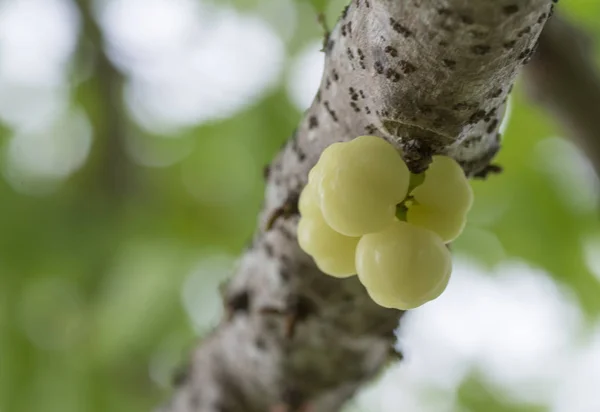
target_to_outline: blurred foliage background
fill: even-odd
[[[0,0],[0,412],[115,412],[148,411],[169,397],[172,377],[196,343],[218,321],[221,311],[217,285],[232,273],[236,257],[251,237],[263,196],[262,170],[293,130],[318,87],[323,56],[319,51],[322,33],[315,16],[322,11],[332,27],[345,1],[299,0]],[[381,379],[349,405],[348,410],[393,411],[597,412],[600,408],[595,391],[600,387],[600,234],[598,230],[599,182],[591,166],[551,119],[529,103],[517,85],[514,92],[500,157],[505,173],[474,184],[477,199],[469,226],[454,248],[458,261],[455,279],[446,296],[409,316],[399,340],[408,357],[403,367],[391,367]],[[600,3],[593,0],[562,1],[559,9],[587,28],[594,39],[600,39]]]

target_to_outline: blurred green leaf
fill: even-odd
[[[464,380],[458,390],[457,397],[457,402],[461,411],[468,412],[543,412],[548,411],[547,407],[542,405],[530,404],[508,401],[504,395],[495,391],[484,383],[483,379],[476,373],[473,373]]]

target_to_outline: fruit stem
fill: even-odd
[[[404,203],[402,203],[398,205],[396,211],[396,217],[401,221],[406,221],[407,213],[408,209]]]
[[[421,173],[417,174],[411,173],[410,175],[410,179],[408,192],[409,194],[417,187],[422,184],[425,178],[425,173]]]

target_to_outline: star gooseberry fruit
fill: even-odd
[[[356,266],[358,277],[372,299],[382,307],[404,310],[413,309],[440,296],[448,284],[451,271],[451,254],[438,235],[427,229],[397,220],[384,231],[363,236],[358,243],[356,254]]]
[[[301,248],[308,254],[312,256],[320,270],[329,275],[342,278],[356,274],[355,261],[355,252],[359,238],[345,236],[335,231],[328,225],[315,201],[315,189],[309,184],[304,188],[299,201],[299,207],[302,216],[298,224],[298,241]]]
[[[414,225],[429,229],[441,236],[446,244],[459,236],[465,226],[467,214],[472,205],[473,195],[471,187],[460,165],[452,158],[445,156],[433,156],[432,162],[426,171],[423,183],[415,188],[411,193],[414,202],[407,202],[407,208],[406,221]]]
[[[375,136],[361,136],[349,142],[335,143],[327,147],[323,152],[315,168],[311,171],[310,182],[315,185],[317,201],[327,224],[336,231],[347,236],[358,236],[383,230],[393,222],[397,205],[405,199],[408,190],[410,173],[399,152],[389,143],[383,139]]]

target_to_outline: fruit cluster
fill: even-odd
[[[462,232],[473,197],[471,188],[460,166],[450,157],[434,156],[428,169],[422,174],[411,174],[400,154],[390,143],[376,136],[361,136],[349,142],[335,143],[325,149],[318,162],[309,173],[309,181],[300,195],[299,206],[301,217],[298,227],[298,240],[302,249],[314,259],[317,265],[324,273],[341,278],[356,274],[373,300],[381,306],[405,310],[414,308],[438,297],[445,290],[452,268],[450,253],[446,245]]]

